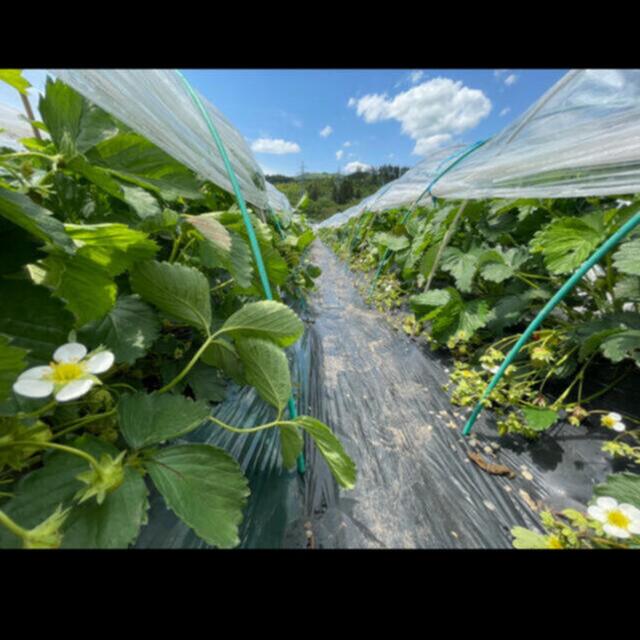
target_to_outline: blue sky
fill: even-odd
[[[213,70],[183,70],[186,76],[244,135],[265,173],[299,174],[302,160],[308,172],[348,172],[359,167],[387,164],[413,166],[433,150],[455,143],[469,143],[492,136],[520,115],[568,70],[531,70],[509,69],[468,70],[450,69],[428,70]],[[0,103],[23,110],[17,92],[0,82]],[[34,91],[44,86],[45,72],[38,70],[25,70],[24,75],[34,84]]]
[[[565,74],[567,70],[456,70],[183,70],[195,87],[226,115],[248,140],[265,173],[299,174],[302,160],[306,171],[350,171],[360,163],[368,165],[395,164],[413,166],[432,150],[456,142],[470,143],[494,135],[521,114],[550,87]]]

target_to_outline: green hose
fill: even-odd
[[[241,212],[252,250],[258,269],[261,282],[267,299],[273,300],[272,292],[258,241],[236,176],[221,138],[216,128],[204,106],[199,96],[194,90],[189,82],[180,71],[176,70],[177,74],[182,81],[195,104],[201,113],[211,135],[222,158]],[[288,403],[291,419],[298,417],[294,399],[290,397]],[[297,461],[297,466],[299,473],[303,474],[305,470],[304,454],[301,453]]]
[[[463,430],[463,436],[469,434],[483,406],[483,402],[489,395],[499,382],[508,366],[512,363],[519,351],[549,314],[571,291],[590,269],[597,263],[640,223],[640,212],[638,212],[603,243],[564,284],[536,316],[508,354],[483,393],[481,399],[476,405]]]

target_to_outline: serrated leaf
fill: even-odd
[[[176,438],[192,431],[202,424],[210,412],[208,403],[199,401],[193,401],[183,396],[168,394],[149,394],[142,392],[122,395],[117,406],[120,429],[127,443],[134,449],[139,449],[154,444],[158,444]]]
[[[65,230],[79,248],[78,253],[87,257],[107,270],[110,275],[115,276],[120,274],[139,261],[153,258],[158,249],[158,245],[143,232],[130,228],[123,224],[72,225],[67,223]]]
[[[291,384],[288,361],[284,351],[274,343],[267,340],[256,338],[238,338],[236,342],[236,348],[244,366],[246,382],[255,388],[260,396],[279,411],[284,409],[291,394]]]
[[[248,483],[239,465],[228,453],[214,446],[202,444],[168,446],[154,454],[145,464],[154,483],[170,508],[207,543],[222,548],[231,548],[239,545],[238,528],[249,491]]]
[[[604,496],[613,498],[620,503],[625,503],[630,504],[640,509],[640,476],[636,474],[628,472],[609,475],[604,483],[597,485],[594,489],[594,496]]]
[[[224,380],[217,369],[211,367],[199,362],[193,368],[185,378],[184,380],[191,388],[195,396],[196,400],[203,400],[209,402],[220,402],[225,399],[226,391],[226,385]]]
[[[618,332],[605,338],[600,345],[600,349],[605,357],[615,363],[621,362],[624,358],[632,358],[640,367],[640,330],[635,330],[631,329]]]
[[[185,218],[194,228],[198,230],[203,237],[205,241],[213,245],[213,249],[230,256],[232,244],[232,238],[230,232],[218,221],[216,217],[210,214],[203,214],[199,215],[186,215]]]
[[[196,269],[182,265],[165,262],[147,261],[136,265],[130,275],[131,288],[145,300],[153,304],[175,320],[180,321],[200,329],[205,332],[209,329],[211,322],[211,309],[209,284],[203,273]]]
[[[69,254],[75,253],[75,245],[65,231],[64,225],[53,216],[50,211],[34,203],[30,198],[25,195],[0,187],[0,215],[44,242],[53,244]]]
[[[431,289],[430,291],[412,296],[409,301],[411,308],[417,311],[426,308],[440,307],[448,303],[452,297],[448,290]]]
[[[38,286],[26,280],[0,280],[0,299],[2,303],[2,313],[0,313],[0,331],[11,339],[11,345],[28,350],[27,358],[29,365],[48,364],[51,360],[54,351],[67,341],[68,332],[72,329],[74,320],[72,315],[64,307],[63,302],[52,297],[51,292],[44,287]]]
[[[328,426],[311,416],[302,415],[292,420],[311,436],[316,446],[320,452],[337,482],[346,489],[355,487],[357,472],[355,464],[345,451],[341,443]]]
[[[91,321],[103,318],[115,304],[117,293],[117,287],[108,271],[92,260],[79,253],[75,255],[53,254],[39,263],[46,273],[43,283],[52,288],[55,296],[63,300],[68,308],[76,318],[76,327],[81,327]]]
[[[476,272],[478,261],[478,257],[476,253],[472,251],[464,252],[457,248],[453,247],[448,247],[443,251],[441,269],[450,273],[454,278],[456,282],[456,287],[462,292],[470,292],[473,279]]]
[[[627,276],[620,279],[616,284],[614,288],[614,295],[618,298],[634,302],[640,302],[640,278],[631,276]]]
[[[513,268],[506,261],[501,252],[495,250],[491,250],[483,253],[478,260],[478,270],[483,279],[493,282],[498,283],[502,282],[512,276],[514,272]]]
[[[292,310],[284,304],[274,301],[260,301],[247,304],[228,318],[223,325],[222,330],[233,337],[256,337],[270,340],[283,347],[289,346],[297,341],[304,332],[304,324]]]
[[[606,237],[603,231],[596,228],[583,219],[568,217],[562,217],[554,220],[544,228],[536,233],[530,245],[533,253],[542,253],[546,267],[552,274],[564,274],[573,272],[587,259]]]
[[[9,345],[9,340],[5,335],[0,335],[0,402],[4,401],[10,395],[13,384],[17,378],[27,367],[25,357],[27,353],[24,349]]]
[[[117,128],[112,118],[103,110],[91,103],[69,86],[58,80],[53,80],[48,77],[45,88],[45,93],[39,103],[39,110],[50,134],[58,149],[69,158],[77,153],[84,153],[99,142],[116,134]]]
[[[528,427],[535,431],[544,431],[553,425],[558,420],[558,413],[552,410],[543,408],[523,407],[522,410]]]
[[[108,494],[101,506],[92,500],[74,508],[64,525],[63,548],[126,548],[137,538],[148,508],[146,486],[141,476],[132,469],[125,467],[125,480],[119,488]],[[43,466],[23,476],[11,490],[16,496],[3,505],[3,510],[23,527],[30,528],[41,522],[52,513],[60,503],[64,507],[73,505],[75,495],[79,489],[86,486],[75,477],[88,469],[88,462],[74,455],[57,451],[46,455]],[[83,435],[70,444],[75,447],[85,451],[98,458],[104,453],[115,457],[119,451],[113,446],[90,435]],[[17,547],[21,542],[2,528],[0,532],[0,548]]]
[[[640,276],[640,238],[636,238],[623,243],[613,257],[614,266],[622,273],[630,275]]]
[[[405,236],[399,236],[384,232],[378,232],[373,238],[373,242],[387,248],[392,251],[400,251],[410,247],[410,240]]]
[[[90,348],[95,348],[102,344],[110,349],[114,353],[116,362],[131,364],[145,354],[158,337],[160,332],[160,323],[156,312],[136,295],[118,297],[113,309],[100,321],[91,323],[82,328],[79,333],[79,339]]]

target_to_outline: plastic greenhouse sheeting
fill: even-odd
[[[175,70],[108,70],[73,69],[69,70],[49,70],[59,79],[148,139],[183,164],[232,194],[233,188],[222,159],[215,146],[202,114],[195,104]],[[264,210],[269,202],[263,173],[242,135],[212,104],[200,97],[224,144],[244,197],[248,202]]]
[[[281,192],[269,182],[265,182],[267,191],[268,205],[275,213],[279,214],[280,219],[287,223],[290,221],[293,214],[293,209],[286,195]]]
[[[0,103],[0,145],[15,147],[19,146],[19,140],[22,138],[33,136],[33,130],[23,114],[18,110]]]
[[[569,72],[521,116],[441,178],[432,189],[433,196],[452,199],[514,198],[556,198],[626,194],[640,191],[640,70],[574,70]],[[380,211],[411,204],[430,183],[442,152],[438,151],[393,183],[390,189],[375,203],[365,201],[324,221],[320,226],[335,226],[366,210]]]

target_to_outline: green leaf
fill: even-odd
[[[594,489],[594,495],[600,497],[604,496],[613,498],[620,503],[628,503],[640,509],[640,476],[636,474],[628,472],[609,475],[604,483],[597,485]]]
[[[207,332],[211,324],[211,310],[209,284],[203,273],[194,268],[166,262],[149,261],[138,264],[130,274],[130,280],[133,290],[146,300],[156,306],[168,315],[178,321],[183,322]]]
[[[633,358],[640,367],[640,330],[634,330],[630,329],[616,333],[605,338],[601,343],[600,348],[603,354],[610,360],[615,363],[621,362],[624,358]]]
[[[158,216],[162,210],[158,201],[151,193],[140,187],[121,183],[119,184],[123,194],[123,199],[128,205],[132,207],[139,217],[144,220]]]
[[[79,248],[78,252],[106,269],[110,275],[115,276],[120,274],[137,262],[143,260],[153,258],[158,249],[158,245],[143,232],[130,228],[123,224],[72,225],[68,223],[64,228]]]
[[[76,327],[81,327],[91,321],[100,319],[106,315],[115,304],[117,293],[117,286],[107,270],[92,260],[79,253],[73,256],[61,254],[53,254],[39,263],[46,272],[43,284],[52,287],[54,295],[60,298],[65,302],[67,308],[76,316]]]
[[[430,308],[443,306],[449,302],[451,298],[451,294],[446,290],[432,289],[425,293],[418,294],[411,297],[409,301],[412,309],[419,311]]]
[[[297,341],[304,332],[304,324],[292,310],[284,304],[274,301],[261,301],[246,304],[239,310],[230,316],[223,325],[222,330],[233,337],[254,337],[268,339],[283,347],[289,346]]]
[[[202,424],[210,412],[207,402],[193,401],[183,396],[168,394],[147,394],[143,392],[138,392],[134,394],[126,394],[121,397],[118,404],[118,412],[120,429],[128,444],[136,450],[154,444],[158,444],[186,434],[192,431]]]
[[[614,266],[622,273],[630,275],[640,276],[640,238],[636,238],[623,243],[613,257]]]
[[[544,535],[534,532],[522,527],[515,527],[511,529],[511,533],[514,537],[513,543],[513,547],[517,549],[548,549],[547,539]]]
[[[286,261],[284,259],[275,249],[269,246],[262,246],[262,254],[269,282],[276,285],[281,285],[285,284],[289,275],[289,268]],[[256,284],[260,284],[260,289],[262,289],[261,281],[256,280]]]
[[[442,270],[450,273],[455,279],[457,288],[462,292],[470,292],[473,279],[476,272],[478,261],[477,253],[470,251],[466,253],[455,247],[447,247],[443,253],[441,266]]]
[[[40,252],[41,244],[34,241],[33,237],[26,231],[22,228],[13,224],[0,216],[0,236],[2,239],[2,252],[0,252],[0,276],[13,274],[28,263],[37,261],[43,256]]]
[[[119,488],[107,495],[101,506],[94,500],[75,506],[64,526],[63,548],[125,548],[134,542],[146,517],[148,507],[146,486],[142,477],[131,468],[125,467],[125,480]],[[24,528],[32,528],[51,514],[60,503],[63,507],[72,506],[76,492],[85,485],[75,477],[89,468],[85,460],[65,452],[56,451],[45,456],[44,466],[21,477],[12,490],[16,496],[3,505],[3,510]],[[115,457],[119,451],[113,446],[90,435],[84,435],[70,443],[75,447],[85,451],[98,458],[104,453]],[[0,548],[21,546],[18,539],[2,529],[0,533]]]
[[[200,232],[205,242],[210,243],[212,251],[219,252],[222,256],[230,257],[232,246],[232,238],[230,232],[217,219],[213,214],[202,214],[197,216],[189,215],[184,215],[187,222]]]
[[[498,283],[502,282],[512,276],[514,272],[513,268],[507,263],[501,252],[494,250],[483,252],[478,261],[478,270],[483,279],[493,282]]]
[[[209,402],[220,402],[225,399],[226,389],[226,384],[219,371],[205,364],[198,362],[189,373],[184,380],[191,388],[197,400],[203,400]]]
[[[435,244],[426,251],[422,257],[420,264],[419,270],[422,275],[426,278],[428,278],[435,264],[435,262],[439,248],[439,245]]]
[[[58,80],[54,81],[48,76],[45,89],[45,95],[40,99],[39,110],[50,134],[57,148],[65,155],[70,157],[78,153],[83,153],[101,141],[116,134],[117,128],[112,118],[103,110],[91,103],[69,86]]]
[[[287,469],[291,469],[296,465],[296,461],[303,449],[304,442],[301,431],[296,427],[291,425],[283,425],[279,427],[280,435],[280,441],[283,466]]]
[[[28,95],[27,89],[32,86],[22,75],[22,69],[0,69],[0,80],[8,84],[17,90],[23,95]]]
[[[67,336],[73,325],[73,316],[66,310],[62,302],[52,297],[50,291],[27,280],[0,280],[0,299],[2,303],[2,313],[0,313],[0,331],[11,339],[11,345],[28,350],[27,358],[29,365],[48,364],[51,360],[54,351],[61,345],[67,342]]]
[[[544,431],[553,425],[558,420],[558,412],[549,409],[541,408],[523,407],[522,410],[528,427],[535,431]]]
[[[583,219],[569,217],[555,218],[550,224],[536,233],[530,245],[532,253],[542,253],[546,267],[552,274],[564,274],[573,272],[587,259],[606,237],[604,232]]]
[[[231,548],[239,545],[238,528],[249,491],[248,483],[239,465],[228,453],[216,447],[202,444],[168,446],[154,454],[145,464],[154,483],[170,508],[207,543],[222,548]]]
[[[291,394],[291,382],[287,357],[282,349],[270,341],[257,338],[241,338],[236,340],[236,349],[245,367],[245,377],[248,384],[256,388],[259,395],[267,402],[280,411],[284,409]]]
[[[54,217],[51,212],[37,205],[29,198],[23,194],[0,187],[0,215],[22,228],[43,242],[51,243],[70,254],[74,253],[75,245],[65,231],[64,225]]]
[[[375,235],[373,239],[373,243],[378,244],[392,251],[400,251],[410,247],[410,239],[405,236],[398,236],[385,232],[380,232]]]
[[[311,416],[302,415],[297,417],[293,422],[301,427],[311,436],[337,482],[346,489],[352,489],[355,485],[357,472],[355,464],[345,451],[341,443],[328,426]]]
[[[302,251],[308,246],[312,243],[315,238],[315,234],[312,229],[309,228],[300,235],[297,240],[296,246],[299,251]]]
[[[0,335],[0,402],[5,400],[10,395],[13,384],[17,378],[27,367],[25,357],[27,352],[23,349],[9,345],[9,340],[5,335]]]
[[[229,341],[222,338],[218,338],[202,353],[201,360],[205,363],[221,370],[238,384],[243,385],[246,383],[244,375],[244,367],[233,344]]]
[[[615,297],[634,302],[640,302],[640,278],[631,276],[627,276],[620,279],[615,285],[614,292]]]
[[[114,308],[100,321],[91,323],[82,328],[79,333],[79,339],[90,348],[95,348],[102,344],[110,349],[114,353],[116,362],[131,364],[140,357],[144,356],[160,334],[160,323],[156,312],[136,295],[118,297]]]

